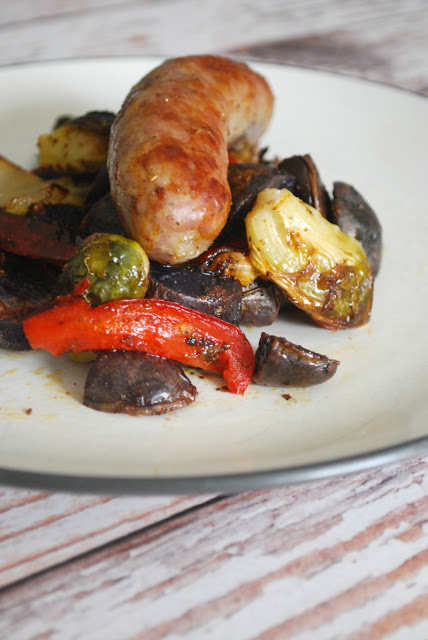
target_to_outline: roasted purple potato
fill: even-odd
[[[257,384],[267,386],[292,387],[307,387],[325,382],[331,378],[336,372],[339,362],[290,342],[284,338],[266,334],[262,332],[256,354],[256,364],[253,379]]]
[[[242,293],[242,286],[235,278],[221,278],[212,272],[202,271],[196,266],[172,266],[162,265],[152,262],[150,267],[149,286],[147,296],[171,301],[221,319],[233,324],[239,324]]]
[[[341,230],[355,238],[360,242],[364,249],[371,265],[373,275],[377,276],[380,268],[382,253],[382,227],[375,212],[357,190],[352,186],[346,183],[337,181],[333,186],[333,199],[331,203],[331,221],[339,226]]]
[[[279,169],[287,172],[294,177],[294,188],[287,187],[298,197],[306,203],[318,210],[324,217],[328,217],[330,199],[319,172],[312,158],[309,154],[304,154],[283,159],[278,166]]]
[[[281,293],[279,289],[271,283],[258,278],[253,282],[243,288],[241,308],[241,323],[244,324],[258,326],[266,326],[272,324],[277,318],[279,313],[281,302]]]
[[[165,358],[147,353],[127,351],[102,352],[90,367],[85,386],[83,403],[90,408],[111,413],[126,413],[132,415],[158,415],[184,407],[195,400],[197,393],[196,389],[184,373],[179,365]]]

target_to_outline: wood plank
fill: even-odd
[[[0,587],[17,581],[96,548],[109,542],[125,536],[210,500],[210,496],[193,496],[131,497],[79,495],[18,490],[0,487]]]
[[[109,7],[126,4],[128,0],[27,0],[20,0],[16,2],[8,2],[2,9],[0,16],[0,25],[27,21],[61,15],[69,15],[73,13],[85,13],[96,10],[105,9]]]
[[[117,2],[108,7],[102,7],[103,1],[74,3],[75,13],[66,12],[71,3],[37,2],[26,0],[20,3],[22,19],[16,20],[16,3],[8,3],[2,14],[3,26],[0,41],[0,63],[5,64],[24,61],[81,56],[145,54],[176,55],[190,53],[226,51],[285,39],[293,49],[329,34],[337,39],[337,47],[344,47],[345,56],[356,57],[367,48],[365,72],[369,74],[372,64],[382,67],[398,66],[398,80],[410,71],[414,87],[420,75],[426,73],[426,38],[428,15],[428,6],[424,0],[408,0],[394,4],[386,0],[362,0],[358,3],[329,0],[327,9],[323,0],[291,0],[284,4],[276,0],[266,0],[262,3],[256,0],[231,2],[227,0],[216,0],[210,3],[196,3],[192,0],[164,0],[160,2]],[[375,55],[378,42],[382,43],[378,60]],[[314,66],[318,66],[318,56],[310,60]],[[40,16],[35,22],[32,18],[37,10]]]
[[[363,639],[428,638],[427,600],[428,596],[428,458],[342,478],[231,497],[194,512],[190,512],[8,590],[0,596],[0,636],[26,640],[47,637],[51,640],[99,640],[138,640],[224,638],[264,640],[311,639],[315,630],[318,638]]]
[[[250,59],[256,59],[344,73],[401,87],[428,95],[428,48],[426,44],[428,33],[428,3],[415,21],[415,15],[407,13],[387,19],[383,16],[373,16],[365,23],[348,25],[344,24],[327,32],[314,31],[308,34],[294,35],[287,32],[287,37],[274,41],[233,49],[232,52]],[[403,38],[403,33],[409,36]]]

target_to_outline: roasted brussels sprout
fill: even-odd
[[[334,329],[361,326],[369,320],[373,294],[373,277],[370,265],[364,250],[359,242],[325,219],[317,210],[306,204],[287,190],[265,189],[259,193],[255,206],[246,218],[247,239],[250,249],[250,258],[258,271],[284,289],[293,302],[312,317],[321,326]]]
[[[146,253],[137,242],[119,235],[111,234],[94,234],[87,239],[82,247],[63,268],[60,278],[60,282],[65,290],[70,292],[87,277],[90,286],[81,294],[93,306],[113,300],[128,298],[144,298],[148,285],[149,263]]]

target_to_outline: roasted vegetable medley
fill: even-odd
[[[289,336],[275,336],[263,331],[255,353],[242,328],[249,325],[266,327],[295,308],[322,329],[356,329],[370,321],[374,280],[381,266],[382,230],[376,214],[353,186],[335,181],[331,195],[321,180],[321,172],[310,155],[267,159],[268,151],[255,144],[229,148],[228,180],[232,203],[226,224],[208,249],[182,264],[167,264],[151,259],[138,240],[126,234],[120,211],[110,192],[111,175],[107,170],[110,128],[117,114],[96,111],[73,118],[62,118],[38,139],[39,165],[29,171],[0,156],[0,348],[16,350],[44,349],[54,354],[91,352],[95,361],[90,365],[83,402],[93,409],[137,415],[161,414],[184,407],[195,400],[197,392],[181,365],[219,372],[231,393],[243,394],[250,383],[274,387],[301,387],[327,382],[337,370],[338,361],[289,342]]]

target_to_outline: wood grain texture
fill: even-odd
[[[428,63],[426,41],[428,30],[428,4],[423,0],[407,0],[392,3],[388,0],[365,0],[344,2],[340,0],[287,0],[241,1],[217,0],[207,3],[186,0],[151,2],[100,0],[80,0],[61,2],[53,0],[23,0],[17,3],[8,3],[2,10],[0,20],[0,64],[80,56],[140,54],[176,55],[190,53],[228,51],[234,50],[250,55],[318,68],[331,68],[423,91],[427,90]]]
[[[428,595],[428,480],[425,461],[414,460],[405,467],[396,464],[386,469],[311,484],[232,497],[152,527],[115,545],[51,571],[48,578],[42,575],[6,591],[0,597],[0,635],[18,640],[35,640],[44,634],[52,640],[98,639],[109,640],[137,640],[223,638],[268,640],[290,638],[328,638],[411,638],[415,640],[428,637],[427,599]]]
[[[34,574],[105,544],[163,520],[209,500],[209,496],[191,496],[182,498],[170,496],[125,498],[106,496],[84,496],[62,493],[51,494],[41,492],[17,490],[0,486],[0,587],[7,585]]]
[[[410,14],[403,14],[401,24],[380,18],[370,19],[366,27],[361,23],[358,30],[355,25],[334,29],[326,33],[312,33],[248,47],[239,48],[232,52],[251,60],[256,59],[344,73],[416,91],[428,96],[428,49],[426,42],[428,31],[428,8],[425,16],[420,22]],[[403,28],[408,37],[402,38]]]

